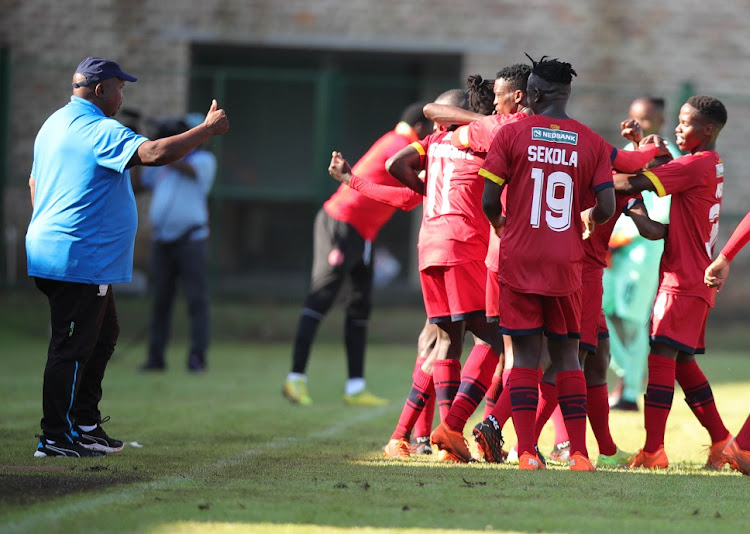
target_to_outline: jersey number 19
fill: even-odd
[[[570,229],[573,198],[573,181],[570,175],[562,171],[556,171],[550,174],[546,180],[542,168],[532,168],[531,177],[534,182],[533,196],[531,210],[530,223],[533,228],[540,228],[542,212],[544,212],[545,223],[552,231],[561,232]]]

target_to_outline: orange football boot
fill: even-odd
[[[750,475],[750,450],[744,450],[740,448],[735,439],[732,439],[725,448],[722,453],[722,459],[732,468],[746,475]]]
[[[591,472],[596,470],[590,459],[579,452],[576,452],[570,456],[569,465],[571,471],[586,471]]]
[[[404,439],[391,439],[383,448],[384,456],[391,458],[410,458],[410,443]]]
[[[468,448],[467,442],[462,433],[452,430],[443,422],[431,433],[431,443],[441,450],[447,451],[461,462],[466,463],[474,460]]]
[[[709,449],[709,455],[704,468],[714,470],[720,470],[723,466],[725,462],[722,456],[722,452],[733,438],[732,434],[728,434],[724,440],[712,443]]]
[[[521,456],[519,460],[519,470],[543,470],[547,468],[544,463],[540,461],[539,457],[535,454],[524,452]]]
[[[656,452],[652,453],[648,453],[642,449],[629,458],[630,462],[628,466],[629,468],[643,467],[649,469],[667,469],[669,462],[662,444]]]

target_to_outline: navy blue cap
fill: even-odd
[[[137,78],[122,71],[119,65],[115,62],[107,59],[96,57],[88,57],[80,63],[75,72],[84,75],[86,78],[85,82],[73,83],[73,87],[77,87],[88,86],[94,83],[113,78],[118,78],[130,82],[136,82]]]

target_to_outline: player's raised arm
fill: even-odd
[[[651,219],[645,206],[641,198],[632,198],[623,208],[623,213],[632,219],[641,236],[650,240],[656,240],[665,238],[668,226],[655,220]]]
[[[635,174],[617,173],[613,175],[614,188],[617,193],[634,194],[646,190],[655,192],[656,188],[650,179],[642,173]]]
[[[478,120],[484,117],[484,115],[465,109],[455,106],[443,104],[429,103],[424,106],[423,111],[426,117],[434,122],[446,127],[455,124],[467,124]]]
[[[705,269],[704,282],[710,287],[715,287],[720,290],[728,277],[729,273],[729,265],[736,255],[750,240],[750,212],[748,212],[734,231],[716,259]]]
[[[421,145],[414,143],[402,149],[386,161],[386,168],[390,174],[407,187],[421,195],[425,195],[425,183],[418,177],[421,170],[421,163],[424,156],[424,150],[420,153]]]

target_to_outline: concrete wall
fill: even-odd
[[[185,109],[189,47],[192,42],[258,46],[425,52],[458,52],[464,57],[464,74],[478,72],[491,77],[501,66],[525,60],[524,51],[536,58],[546,54],[569,61],[578,72],[570,112],[619,145],[617,125],[625,116],[630,99],[645,92],[668,98],[670,119],[682,103],[676,101],[684,82],[691,82],[697,92],[715,95],[726,103],[730,119],[718,143],[726,167],[725,221],[719,241],[721,245],[739,216],[750,207],[750,182],[744,179],[743,153],[750,135],[750,97],[746,74],[750,56],[750,3],[679,0],[613,2],[609,0],[552,1],[456,0],[182,0],[174,3],[154,0],[0,0],[0,43],[9,47],[14,69],[11,121],[10,165],[4,218],[24,229],[29,213],[25,184],[31,164],[34,133],[49,114],[67,101],[73,69],[84,56],[97,55],[113,58],[142,80],[126,89],[126,105],[154,114],[182,113]],[[675,121],[670,120],[667,133],[671,133]]]

